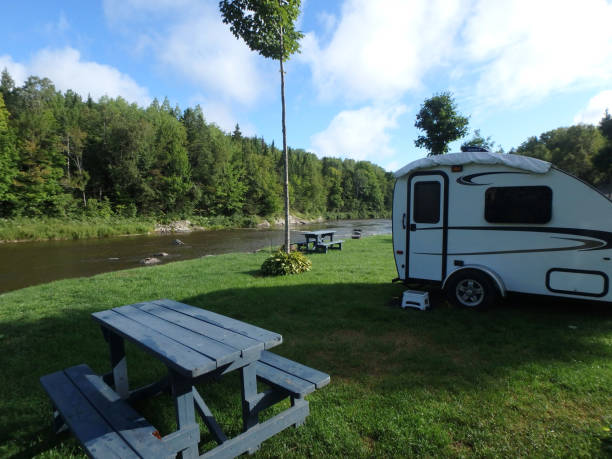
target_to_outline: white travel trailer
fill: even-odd
[[[517,155],[470,151],[424,158],[410,163],[395,173],[396,179],[393,204],[393,247],[399,279],[407,283],[435,283],[442,286],[452,303],[469,307],[488,305],[508,292],[515,292],[611,302],[610,277],[612,270],[612,201],[587,184],[541,160]]]

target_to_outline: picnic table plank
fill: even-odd
[[[232,362],[240,357],[240,351],[235,348],[211,339],[207,337],[189,330],[148,313],[138,308],[137,305],[128,305],[112,309],[115,311],[170,338],[216,361],[217,367],[225,365]]]
[[[62,417],[73,432],[81,441],[83,446],[90,456],[102,455],[106,457],[129,458],[135,458],[139,457],[89,403],[85,397],[71,382],[67,375],[62,371],[43,376],[39,381],[54,401],[55,406],[61,413]]]
[[[180,312],[150,303],[135,304],[134,306],[142,310],[192,331],[206,336],[217,341],[240,350],[243,356],[247,353],[251,353],[263,350],[264,346],[262,342],[201,320],[194,320],[195,318]]]
[[[303,234],[312,235],[329,235],[334,234],[337,232],[334,230],[315,230],[311,231],[302,231]]]
[[[97,410],[109,425],[132,447],[141,455],[145,457],[153,457],[162,455],[164,444],[154,436],[155,428],[124,401],[107,385],[103,382],[101,377],[97,375],[86,365],[79,365],[65,370],[66,375],[71,379],[81,392]]]
[[[278,345],[282,343],[282,336],[278,334],[244,322],[212,312],[167,299],[153,301],[152,303],[192,316],[209,323],[232,331],[247,337],[263,342],[265,349]]]
[[[258,361],[256,365],[256,374],[265,381],[275,386],[278,386],[295,395],[303,396],[315,391],[315,384],[283,371],[279,369]]]
[[[264,351],[260,357],[260,361],[268,365],[292,374],[300,378],[310,382],[315,385],[317,389],[321,388],[330,382],[330,376],[327,374],[312,368],[286,358],[271,352]]]
[[[212,359],[167,337],[112,310],[107,310],[91,314],[93,318],[116,333],[139,344],[144,350],[153,354],[165,363],[180,373],[192,377],[196,377],[211,371],[217,368],[216,362]]]

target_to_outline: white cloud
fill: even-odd
[[[321,45],[320,38],[313,33],[307,33],[303,41],[301,60],[311,65],[314,81],[322,97],[331,98],[339,95],[351,101],[374,100],[392,100],[407,91],[419,88],[423,77],[432,67],[449,59],[453,54],[453,40],[462,20],[460,0],[436,0],[407,2],[403,0],[389,0],[383,3],[366,0],[347,0],[343,5],[340,19],[331,39],[326,45]]]
[[[590,99],[586,107],[579,112],[574,118],[574,123],[593,124],[597,126],[605,114],[606,109],[612,113],[612,90],[606,90],[599,93]]]
[[[220,96],[245,104],[253,104],[268,86],[258,65],[258,60],[262,59],[255,53],[250,51],[244,42],[235,38],[231,33],[228,26],[222,23],[220,16],[216,11],[209,11],[194,18],[177,24],[170,29],[167,37],[158,40],[159,49],[158,58],[167,69],[175,70],[198,85]]]
[[[142,105],[148,105],[151,100],[147,89],[137,84],[132,78],[113,67],[91,61],[83,61],[78,50],[67,47],[63,49],[44,49],[37,52],[28,63],[17,63],[9,56],[0,56],[0,68],[6,67],[11,75],[18,85],[22,84],[28,76],[32,75],[49,78],[54,84],[57,89],[64,91],[71,89],[86,98],[89,94],[95,99],[105,95],[112,97],[120,96],[131,102],[136,102]]]
[[[603,0],[560,1],[556,0],[502,0],[494,2],[483,0],[475,3],[462,32],[464,42],[463,57],[467,63],[477,66],[479,74],[475,92],[476,97],[497,104],[501,103],[508,104],[527,102],[531,103],[554,92],[566,90],[576,86],[600,84],[612,78],[612,5]]]
[[[313,80],[321,97],[328,99],[338,98],[350,101],[395,101],[410,91],[421,89],[427,76],[435,74],[436,79],[452,83],[462,95],[482,102],[508,105],[533,102],[555,92],[600,85],[612,81],[612,4],[604,0],[498,0],[389,0],[383,3],[369,0],[345,0],[338,19],[326,18],[327,24],[337,24],[329,40],[325,40],[326,32],[309,32],[303,40],[301,60],[311,66]]]
[[[385,108],[368,106],[357,110],[349,110],[338,113],[325,130],[316,134],[311,137],[311,150],[316,152],[320,156],[346,157],[358,160],[368,160],[379,163],[381,159],[393,155],[394,151],[389,145],[390,138],[388,131],[396,127],[398,117],[407,111],[407,107],[402,104]]]
[[[247,105],[251,105],[264,95],[268,94],[275,76],[266,61],[256,53],[249,50],[248,46],[241,40],[236,39],[227,25],[222,22],[217,0],[200,1],[190,0],[159,0],[155,1],[143,0],[106,0],[104,4],[106,17],[113,26],[123,27],[129,39],[134,39],[134,48],[138,53],[148,49],[160,63],[160,71],[173,77],[179,76],[190,81],[209,94],[213,94],[220,100],[227,100]]]

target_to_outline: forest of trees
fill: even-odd
[[[531,137],[516,148],[509,152],[538,158],[549,162],[569,173],[596,186],[601,186],[612,183],[612,118],[607,111],[598,126],[582,124],[567,127],[559,128],[543,133],[538,137]]]
[[[212,216],[258,215],[263,216],[280,215],[283,209],[282,152],[260,138],[242,136],[238,125],[230,135],[208,121],[199,106],[182,111],[165,100],[161,105],[156,99],[146,109],[119,98],[84,99],[71,90],[61,94],[47,78],[30,77],[18,88],[6,70],[2,74],[0,86],[0,217],[37,216],[150,216],[175,218],[193,215]],[[291,208],[306,216],[368,217],[389,216],[394,179],[392,174],[369,162],[318,157],[301,149],[289,149]]]

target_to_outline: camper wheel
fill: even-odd
[[[498,296],[498,292],[491,278],[486,274],[481,271],[473,269],[461,270],[453,275],[449,281],[446,289],[446,293],[450,302],[459,307],[482,308],[488,307],[495,302]]]

